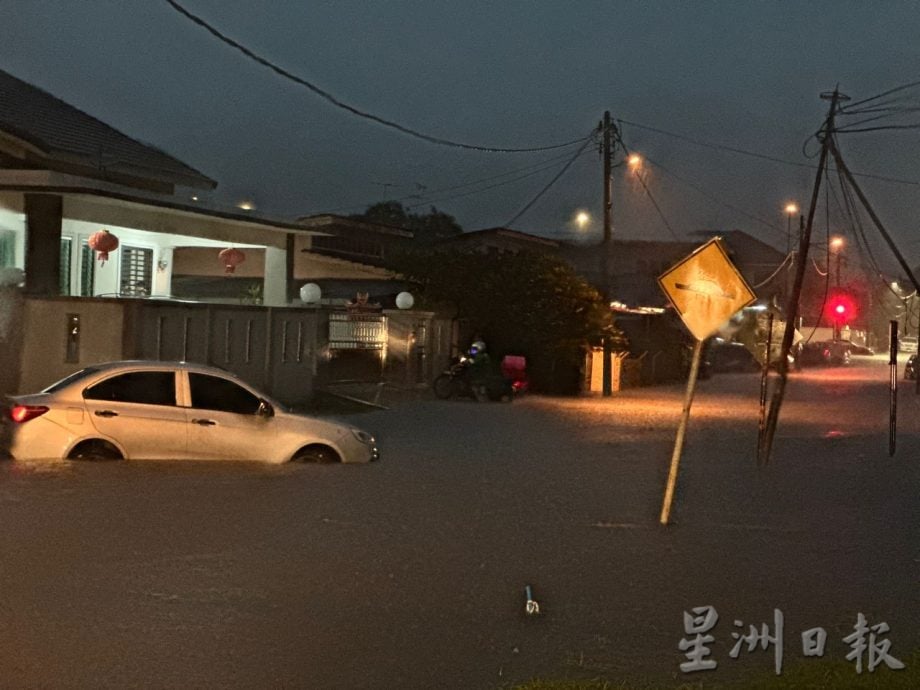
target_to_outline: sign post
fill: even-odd
[[[679,465],[701,360],[703,341],[710,336],[736,312],[754,301],[756,296],[729,259],[718,238],[713,238],[659,277],[658,283],[695,339],[695,343],[683,408],[671,461],[660,517],[660,524],[668,525],[677,481]]]

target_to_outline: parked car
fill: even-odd
[[[898,340],[898,351],[906,353],[918,353],[918,336],[903,335]]]
[[[743,343],[729,342],[719,339],[715,339],[710,346],[707,354],[708,370],[712,373],[749,372],[758,371],[761,367],[754,356]]]
[[[796,360],[798,367],[811,366],[845,366],[850,364],[851,358],[851,352],[849,343],[845,341],[816,341],[802,344]]]
[[[225,459],[285,462],[290,460],[310,462],[365,462],[379,459],[375,438],[365,431],[346,424],[293,413],[232,374],[214,367],[179,362],[125,361],[90,366],[67,377],[36,394],[12,397],[3,416],[9,432],[0,436],[11,440],[9,451],[14,459]]]
[[[918,354],[911,354],[905,365],[904,374],[904,378],[910,380],[916,380],[918,372],[917,371],[917,362]]]

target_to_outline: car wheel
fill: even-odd
[[[453,378],[446,374],[442,374],[435,379],[433,383],[433,389],[436,397],[443,400],[449,399],[455,395],[456,389]]]
[[[110,443],[102,440],[95,439],[95,440],[84,441],[75,446],[68,456],[68,459],[75,460],[88,460],[92,461],[105,460],[119,460],[123,459],[121,452],[114,446]]]
[[[301,449],[293,456],[292,461],[297,462],[317,464],[328,464],[341,462],[341,460],[334,450],[325,446],[313,445]]]

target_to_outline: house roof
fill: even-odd
[[[206,189],[216,187],[216,182],[161,150],[131,138],[99,120],[37,87],[0,70],[0,138],[4,135],[22,144],[26,160],[41,162],[49,167],[74,166],[95,171],[97,176],[110,177],[114,174],[174,185],[181,185]]]
[[[465,232],[448,238],[443,239],[438,243],[445,244],[459,242],[473,242],[485,240],[491,237],[502,237],[511,239],[515,241],[542,245],[548,247],[556,247],[561,246],[559,242],[555,240],[503,227],[485,229]]]
[[[414,233],[409,230],[349,217],[332,214],[319,214],[310,216],[302,216],[297,219],[297,224],[309,229],[322,229],[329,232],[340,231],[359,231],[408,239],[414,238]]]

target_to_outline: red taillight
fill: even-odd
[[[50,409],[46,406],[24,405],[16,405],[10,409],[10,417],[14,422],[23,423],[42,415]]]

